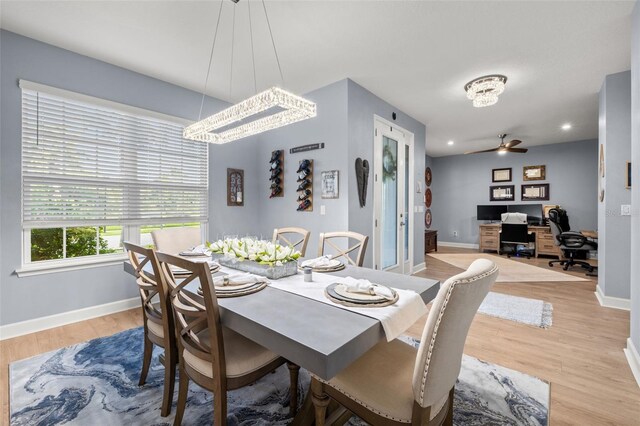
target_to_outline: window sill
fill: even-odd
[[[119,254],[104,255],[82,258],[59,260],[45,261],[23,265],[23,266],[15,271],[18,277],[26,277],[45,274],[69,271],[91,268],[108,266],[120,264],[127,259],[126,253],[117,253]]]

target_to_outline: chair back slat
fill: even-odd
[[[168,295],[168,289],[162,286],[157,279],[160,274],[160,270],[155,251],[129,242],[123,242],[124,247],[127,252],[130,261],[135,270],[136,282],[138,286],[141,302],[145,317],[145,320],[149,320],[162,326],[166,335],[173,332],[173,324]],[[153,274],[147,273],[145,266],[150,263]]]
[[[422,407],[429,407],[441,400],[454,387],[460,371],[464,346],[470,325],[478,309],[497,277],[499,268],[489,259],[478,259],[464,272],[448,279],[441,287],[429,312],[422,336],[415,365],[413,379],[413,389],[415,401]]]
[[[346,231],[344,232],[337,232],[321,233],[319,245],[318,256],[321,256],[331,254],[333,259],[344,258],[347,263],[356,266],[363,266],[364,258],[369,237],[355,232]],[[346,239],[346,249],[340,247],[332,242],[339,239],[345,241]],[[349,254],[357,250],[355,261]],[[350,246],[349,244],[351,240],[355,240],[357,244]],[[334,251],[330,253],[327,247],[331,247]]]
[[[287,227],[283,228],[278,228],[274,229],[273,237],[272,241],[275,243],[277,240],[281,241],[281,245],[292,246],[301,253],[301,256],[305,256],[307,246],[310,234],[310,231],[303,228],[295,227]]]
[[[169,254],[158,252],[157,257],[161,267],[161,279],[170,290],[170,298],[174,313],[178,338],[178,345],[180,353],[185,349],[196,356],[212,364],[213,380],[226,380],[226,367],[224,355],[224,345],[218,305],[212,276],[207,262],[195,262]],[[183,279],[177,280],[171,269],[172,265],[189,271],[189,275]],[[202,296],[191,290],[198,282],[202,291]],[[205,344],[201,338],[203,332],[208,332],[209,344]]]

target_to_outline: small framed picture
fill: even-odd
[[[525,184],[521,186],[521,200],[524,201],[549,200],[549,184]]]
[[[501,186],[490,186],[490,201],[515,201],[515,185],[503,185]]]
[[[523,180],[525,181],[546,180],[546,165],[537,165],[535,166],[523,166]]]
[[[493,169],[492,172],[492,182],[496,183],[497,182],[510,182],[512,179],[512,168],[502,168],[500,169]]]
[[[632,184],[632,169],[631,162],[627,161],[629,162],[626,162],[626,181],[625,179],[627,189],[630,189]]]
[[[326,199],[332,199],[339,198],[339,170],[333,170],[331,171],[325,171],[321,172],[321,198]]]

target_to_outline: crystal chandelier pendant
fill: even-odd
[[[184,128],[183,137],[187,139],[218,144],[222,144],[305,120],[316,116],[316,104],[308,100],[277,87],[273,87],[213,115]],[[271,109],[278,109],[273,113],[243,124],[242,121]]]
[[[182,136],[186,139],[217,144],[223,144],[284,126],[316,116],[316,104],[308,100],[277,87],[270,88],[224,110],[200,120],[213,59],[223,5],[221,0],[206,76],[201,101],[199,120],[184,129]],[[254,91],[257,92],[257,85],[251,13],[251,2],[247,1],[249,29],[249,35],[251,43],[251,58],[253,66],[253,75]],[[263,0],[262,5],[275,57],[280,75],[280,80],[284,85],[284,79],[280,62],[277,52],[265,3]],[[229,90],[231,96],[233,70],[233,61],[235,26],[235,6],[234,4],[231,51],[231,64]],[[235,4],[240,0],[232,0]]]
[[[465,85],[464,89],[467,94],[467,98],[471,100],[474,107],[484,107],[493,105],[497,103],[499,95],[504,92],[507,79],[507,77],[502,75],[488,75],[473,80]]]

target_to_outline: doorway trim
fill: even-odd
[[[408,247],[409,269],[405,271],[405,275],[412,275],[414,267],[414,235],[415,187],[415,134],[392,122],[374,114],[373,127],[373,137],[372,144],[373,150],[374,170],[376,170],[375,158],[376,158],[375,148],[376,134],[376,127],[380,125],[389,127],[391,130],[396,129],[403,133],[406,142],[409,147],[409,152],[410,160],[408,165],[409,169],[408,175],[410,179],[405,184],[407,185],[409,198],[407,216],[407,223],[409,228],[408,237],[409,235]],[[380,270],[378,263],[378,244],[376,228],[376,211],[377,201],[374,188],[372,192],[373,197],[372,222],[373,268]],[[372,183],[375,189],[376,182],[375,171]]]

